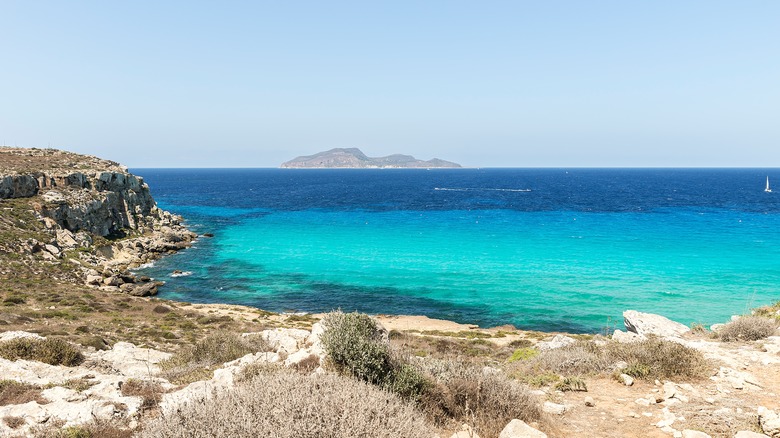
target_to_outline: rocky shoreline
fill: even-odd
[[[69,329],[94,335],[83,344],[83,361],[76,365],[47,364],[36,360],[0,358],[0,397],[4,386],[20,385],[29,396],[0,402],[0,436],[30,436],[42,428],[75,427],[97,421],[115,423],[130,434],[143,428],[143,422],[179,411],[234,389],[248,370],[272,367],[293,370],[307,376],[330,374],[328,358],[320,341],[323,315],[279,315],[246,306],[180,303],[146,298],[156,294],[159,283],[129,270],[192,245],[197,236],[187,229],[181,218],[157,208],[146,183],[117,163],[60,151],[0,148],[0,278],[5,284],[0,315],[0,346],[8,342],[43,342],[42,327],[55,338],[69,334]],[[485,328],[419,316],[374,316],[387,343],[400,343],[422,361],[430,354],[457,350],[481,367],[484,373],[510,375],[513,359],[566,351],[557,361],[574,366],[591,350],[660,341],[694,350],[713,365],[706,378],[641,380],[642,371],[623,361],[608,364],[612,377],[597,374],[570,377],[587,389],[564,390],[553,380],[542,380],[532,392],[545,415],[538,424],[514,418],[502,428],[500,438],[584,436],[664,437],[780,437],[780,338],[776,331],[760,339],[730,343],[714,338],[725,325],[693,329],[660,316],[628,310],[624,314],[624,330],[616,330],[609,336],[530,332],[508,327]],[[232,328],[240,338],[261,338],[264,347],[209,366],[206,374],[182,384],[163,372],[162,365],[173,357],[171,352],[128,341],[128,333],[138,325],[144,340],[158,335],[151,322],[160,323],[159,339],[176,341],[181,349],[191,347],[192,331],[218,332],[237,320],[244,325]],[[478,438],[473,424],[439,429],[438,437]],[[104,313],[112,322],[97,332],[95,323],[67,325],[71,320]],[[73,297],[53,290],[40,291],[36,279],[51,281],[42,285],[77,289]],[[94,290],[103,292],[112,302],[80,299]],[[112,330],[113,344],[92,342]],[[139,320],[122,319],[123,313],[135,311]],[[768,318],[780,319],[779,305]],[[493,350],[507,351],[496,361]],[[54,327],[58,318],[63,320],[62,327]]]
[[[190,246],[197,236],[183,225],[182,218],[158,208],[144,179],[128,172],[127,168],[111,161],[54,150],[0,148],[0,199],[26,200],[42,226],[37,229],[38,238],[32,237],[19,242],[6,242],[17,254],[38,258],[55,263],[67,259],[87,285],[109,292],[120,291],[137,296],[156,295],[159,284],[146,277],[132,275],[130,269]]]

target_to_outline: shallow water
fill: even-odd
[[[621,312],[628,308],[665,315],[684,323],[715,323],[756,306],[780,300],[780,193],[763,193],[765,177],[780,181],[780,171],[753,169],[536,169],[370,170],[217,169],[138,169],[133,172],[146,178],[160,207],[185,216],[195,231],[215,233],[215,238],[201,238],[193,248],[157,262],[143,272],[166,282],[159,297],[196,302],[219,302],[251,305],[274,311],[327,311],[337,308],[387,314],[418,314],[487,326],[510,324],[529,329],[595,332],[622,324]],[[171,276],[175,269],[193,273],[186,276]]]

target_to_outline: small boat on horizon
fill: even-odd
[[[769,179],[767,175],[766,182],[766,187],[764,191],[768,193],[771,193],[772,191],[770,187]]]

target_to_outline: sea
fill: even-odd
[[[325,312],[337,309],[394,315],[420,315],[489,327],[511,324],[521,329],[578,333],[599,333],[622,327],[622,312],[629,309],[660,314],[685,324],[712,324],[780,300],[780,192],[765,193],[766,178],[780,183],[780,169],[502,169],[132,169],[148,183],[159,207],[183,216],[193,232],[214,234],[197,240],[193,247],[155,262],[139,271],[165,283],[160,289],[160,298],[200,303],[242,304],[276,312]]]

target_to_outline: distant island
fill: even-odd
[[[281,168],[462,168],[459,164],[435,158],[426,161],[417,159],[410,155],[395,154],[390,156],[374,158],[366,156],[359,148],[336,148],[308,156],[301,156],[281,164]]]

